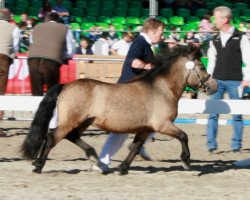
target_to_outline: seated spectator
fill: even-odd
[[[108,37],[110,46],[111,46],[117,41],[118,41],[119,38],[118,37],[117,32],[115,32],[115,28],[113,24],[109,24],[109,33],[108,31],[109,35]]]
[[[88,38],[89,39],[93,41],[93,42],[97,41],[100,37],[100,35],[103,33],[98,31],[102,29],[98,26],[92,26],[90,29],[90,31],[87,36]]]
[[[164,40],[164,43],[166,43],[168,48],[170,48],[170,49],[178,45],[179,42],[176,40],[171,38],[169,39]]]
[[[173,39],[179,42],[181,41],[181,37],[179,31],[178,33],[179,29],[180,28],[172,27],[171,30],[171,34],[169,35],[169,39]]]
[[[28,18],[28,14],[27,13],[23,13],[19,16],[21,16],[21,18],[20,22],[26,22]]]
[[[244,22],[240,22],[239,25],[238,29],[243,32],[246,32],[247,30],[247,29]]]
[[[191,43],[195,45],[199,44],[199,39],[195,37],[195,35],[193,31],[189,31],[185,34],[187,35],[184,37],[184,43]]]
[[[109,55],[109,43],[108,36],[109,36],[108,32],[103,32],[98,40],[94,42],[94,43],[91,49],[92,49],[93,53],[95,54],[93,55]]]
[[[130,47],[133,40],[133,36],[132,33],[128,32],[124,32],[122,35],[122,39],[119,40],[112,45],[110,50],[113,55],[127,55],[127,53]]]
[[[69,24],[69,20],[70,16],[69,17],[69,12],[62,4],[62,0],[56,0],[56,4],[52,9],[52,11],[57,12],[61,18],[64,24]]]
[[[204,36],[204,41],[209,40],[213,39],[212,38],[212,31],[214,31],[214,27],[210,21],[210,16],[211,18],[210,14],[206,13],[208,14],[205,14],[199,25],[199,31],[202,31],[202,33]]]
[[[76,48],[75,54],[88,55],[93,55],[93,52],[89,43],[88,39],[84,38],[82,38],[80,42],[80,46]]]
[[[43,5],[41,9],[39,11],[38,16],[39,20],[43,22],[45,18],[45,17],[47,14],[48,13],[52,11],[52,8],[49,0],[45,0],[43,3]]]

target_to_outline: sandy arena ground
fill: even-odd
[[[201,200],[205,199],[214,200],[247,200],[250,196],[250,167],[239,168],[232,165],[236,161],[250,157],[250,126],[245,127],[244,132],[243,149],[241,153],[234,153],[230,152],[230,143],[232,132],[231,126],[220,126],[218,141],[220,146],[218,153],[211,155],[207,152],[206,144],[205,125],[177,125],[182,129],[186,131],[189,137],[192,163],[192,171],[186,171],[181,167],[179,159],[181,150],[180,144],[177,140],[158,134],[156,135],[157,141],[148,143],[147,149],[153,157],[154,161],[143,161],[138,159],[133,162],[128,175],[122,177],[117,173],[102,175],[95,172],[89,172],[90,163],[86,159],[85,155],[82,150],[65,140],[59,143],[51,152],[42,174],[36,174],[32,173],[33,166],[27,161],[20,158],[18,149],[28,131],[29,122],[7,121],[1,121],[0,126],[4,128],[4,134],[0,138],[0,199],[3,200],[34,200],[44,200],[71,199],[75,200],[86,199],[141,199],[145,200],[160,199],[180,200],[178,199],[193,200]],[[94,146],[99,154],[107,135],[94,131],[92,135],[89,134],[83,137],[88,143]],[[128,152],[128,146],[131,142],[133,137],[131,135],[124,146],[113,159],[113,166],[117,167],[124,158]]]

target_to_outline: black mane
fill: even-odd
[[[154,69],[150,70],[144,74],[141,78],[149,77],[153,77],[164,72],[164,73],[168,72],[168,71],[174,62],[180,57],[189,57],[190,60],[194,60],[199,59],[203,56],[202,55],[199,48],[192,45],[182,46],[184,45],[179,45],[171,49],[169,48],[163,48],[153,61],[152,63],[154,67],[152,68]]]

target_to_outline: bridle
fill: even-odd
[[[202,80],[200,76],[196,70],[195,67],[197,66],[195,65],[193,60],[189,60],[188,62],[192,62],[194,64],[193,68],[189,69],[188,70],[188,74],[186,80],[186,86],[192,89],[197,93],[198,91],[194,88],[188,84],[188,79],[192,71],[194,71],[196,76],[198,77],[199,82],[197,88],[200,89],[202,90],[200,91],[206,92],[208,89],[207,85],[206,87],[205,84],[207,82],[211,75],[209,73],[207,77]]]

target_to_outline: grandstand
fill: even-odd
[[[127,29],[137,30],[137,28],[149,15],[149,0],[107,0],[103,1],[99,0],[76,0],[72,1],[68,0],[63,0],[63,5],[70,11],[71,17],[71,24],[72,29],[79,29],[84,30],[89,29],[90,26],[97,24],[105,29],[107,29],[109,23],[113,23],[117,30],[129,30]],[[164,21],[168,26],[176,26],[186,31],[187,29],[194,30],[198,30],[198,25],[200,20],[206,12],[211,12],[213,8],[220,5],[224,5],[232,8],[234,16],[232,23],[233,25],[238,26],[240,22],[249,22],[250,18],[250,3],[246,0],[241,1],[213,0],[206,0],[206,7],[200,8],[196,10],[194,15],[191,15],[191,11],[187,8],[179,8],[176,10],[169,8],[159,6],[159,14],[157,17]],[[27,12],[29,16],[36,18],[44,0],[5,0],[5,7],[9,8],[14,14],[16,22],[20,19],[20,13]],[[54,5],[57,0],[50,0],[51,4]]]

